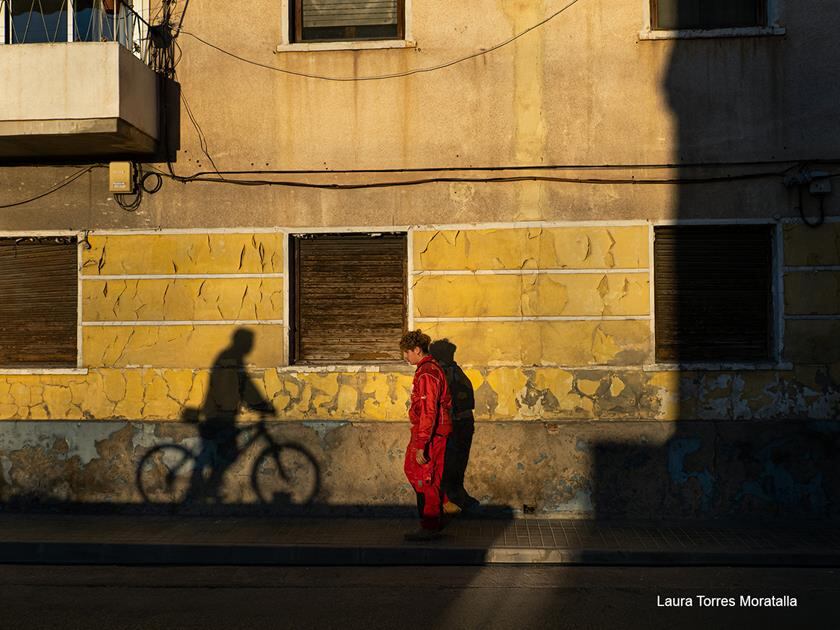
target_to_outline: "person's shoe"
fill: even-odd
[[[450,501],[448,501],[443,504],[443,513],[449,516],[454,516],[462,512],[462,508],[456,504]]]
[[[404,540],[411,542],[417,542],[430,541],[438,539],[442,536],[439,531],[420,528],[420,529],[404,534]]]

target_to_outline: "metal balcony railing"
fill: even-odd
[[[145,62],[149,64],[148,5],[147,0],[136,0],[132,3],[125,0],[0,0],[0,44],[14,45],[35,43],[92,42],[114,41],[124,46]]]

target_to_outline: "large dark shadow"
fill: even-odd
[[[684,365],[675,373],[677,421],[610,428],[611,436],[592,439],[592,510],[596,519],[712,520],[785,522],[839,517],[840,477],[835,461],[840,453],[840,433],[834,423],[810,420],[793,372],[774,374],[775,382],[756,388],[750,381],[773,381],[758,369],[714,369],[690,364],[766,364],[765,372],[776,372],[778,333],[774,312],[782,296],[772,288],[777,234],[772,215],[798,217],[793,208],[778,208],[783,191],[781,177],[677,185],[671,217],[675,224],[655,230],[656,362]],[[785,169],[798,160],[838,157],[840,137],[830,112],[837,99],[834,84],[816,92],[808,86],[820,84],[819,69],[839,62],[832,29],[817,24],[804,8],[789,2],[784,20],[790,36],[677,39],[668,42],[671,52],[662,88],[670,106],[675,132],[674,160],[680,166],[673,178],[699,179]],[[769,18],[753,11],[767,3],[739,1],[701,3],[694,0],[671,0],[667,21],[683,28],[714,28],[721,21],[745,27]],[[687,222],[746,219],[758,224],[701,226]],[[833,385],[826,371],[812,395],[826,396]],[[639,46],[659,47],[663,42],[639,42]]]

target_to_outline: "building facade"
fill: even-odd
[[[410,503],[401,468],[412,372],[396,348],[403,330],[421,328],[446,348],[467,379],[477,421],[466,488],[483,503],[573,517],[837,517],[838,472],[831,463],[840,443],[840,213],[832,186],[840,157],[838,58],[832,37],[840,18],[827,1],[747,0],[736,2],[488,0],[473,2],[258,0],[245,12],[205,0],[161,4],[94,3],[86,14],[79,3],[43,18],[45,36],[25,29],[26,2],[5,1],[0,62],[0,148],[0,261],[5,305],[0,307],[0,498],[9,505],[110,503],[135,507],[167,500],[166,471],[207,451],[206,423],[216,417],[251,430],[270,407],[267,444],[289,444],[306,491],[283,487],[261,497],[259,474],[278,474],[242,436],[212,505],[273,504],[278,508],[379,507]],[[145,193],[112,192],[120,171],[111,162],[132,163],[127,182]],[[77,32],[98,15],[112,35],[92,37]]]

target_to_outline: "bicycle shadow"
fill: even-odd
[[[146,503],[183,508],[256,502],[265,506],[304,506],[311,503],[318,497],[320,489],[320,469],[315,457],[302,445],[295,442],[277,441],[268,430],[264,418],[274,415],[275,409],[271,402],[265,399],[248,374],[245,358],[254,347],[254,332],[241,327],[233,333],[230,345],[220,352],[212,365],[207,393],[200,408],[184,407],[181,416],[182,423],[197,425],[198,440],[159,444],[148,450],[141,460],[136,473],[136,487]],[[244,408],[259,413],[263,419],[258,424],[241,427],[236,423]],[[264,446],[255,458],[242,457],[255,442],[262,442]],[[227,477],[235,477],[239,483],[226,483]],[[249,483],[241,483],[244,476]]]

